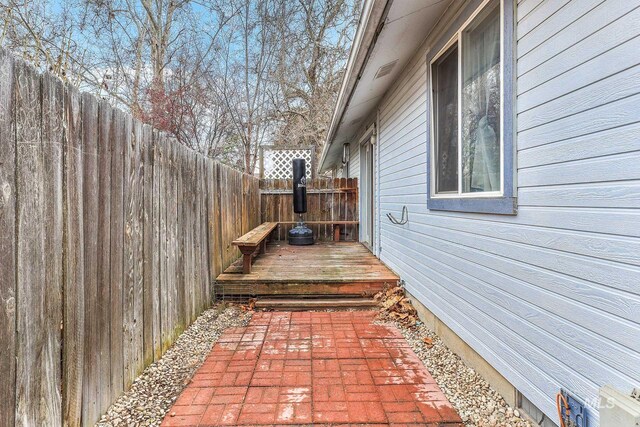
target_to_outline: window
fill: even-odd
[[[437,194],[452,193],[458,193],[458,147],[459,143],[458,138],[458,50],[456,44],[432,65],[434,96],[434,134],[436,169],[435,185]]]
[[[505,42],[512,48],[513,31],[507,31],[508,25],[513,25],[512,19],[503,18],[500,0],[490,0],[462,15],[464,20],[442,46],[429,60],[431,92],[431,109],[429,209],[515,214],[515,200],[513,196],[512,157],[513,153],[512,120],[504,120],[511,115],[512,109],[510,98],[513,86],[508,80],[511,76],[511,55],[505,55]]]

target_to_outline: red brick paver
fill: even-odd
[[[205,361],[164,419],[162,426],[250,426],[311,425],[315,426],[346,425],[440,426],[453,427],[462,426],[461,420],[432,377],[396,328],[372,324],[376,312],[255,312],[248,327],[228,329],[214,346]]]

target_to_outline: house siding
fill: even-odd
[[[400,275],[409,291],[512,383],[531,402],[555,420],[554,394],[562,387],[593,403],[601,386],[607,383],[627,392],[640,383],[640,185],[640,5],[638,1],[595,0],[565,1],[521,0],[516,7],[517,60],[516,141],[518,215],[508,216],[431,211],[427,209],[427,56],[428,39],[379,106],[376,230],[381,248],[380,258]],[[393,225],[383,217],[388,211],[399,217],[405,205],[409,211],[409,223],[403,226]],[[351,176],[358,175],[357,155],[351,147]],[[597,421],[597,410],[590,411]]]
[[[360,155],[358,143],[352,142],[349,149],[349,153],[350,158],[349,162],[348,177],[346,168],[341,165],[337,165],[335,169],[335,178],[359,178],[360,172],[359,153]]]
[[[350,149],[349,176],[349,178],[359,178],[360,172],[360,154],[359,145],[356,140],[350,144],[349,150]]]

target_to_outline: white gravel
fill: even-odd
[[[123,426],[158,426],[195,371],[202,363],[212,347],[224,330],[230,327],[246,326],[252,315],[235,306],[226,307],[219,305],[202,313],[198,318],[176,341],[160,360],[146,368],[133,384],[131,388],[115,402],[96,425],[100,427]]]
[[[391,323],[399,329],[412,347],[414,351],[423,362],[449,400],[458,412],[467,427],[534,427],[530,422],[522,418],[519,411],[509,406],[501,396],[490,386],[486,380],[472,368],[466,366],[462,359],[450,350],[435,333],[419,321],[415,327],[407,327],[395,322],[379,322],[383,323]],[[424,341],[425,336],[430,338],[433,345],[430,349]]]

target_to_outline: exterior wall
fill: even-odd
[[[402,276],[409,291],[539,408],[555,420],[554,395],[562,386],[591,403],[596,399],[599,387],[608,383],[626,392],[640,383],[640,165],[640,11],[638,1],[595,0],[567,1],[521,0],[517,6],[517,149],[518,215],[510,216],[429,211],[426,206],[427,180],[427,70],[425,58],[432,43],[458,12],[449,9],[432,38],[427,40],[379,106],[378,213],[380,258]],[[384,216],[388,211],[400,217],[403,204],[409,209],[409,223],[403,226],[392,225]]]
[[[341,164],[336,166],[333,176],[336,178],[359,178],[360,172],[360,165],[359,160],[360,154],[359,147],[357,142],[353,142],[350,146],[350,156],[348,177],[346,173],[346,168],[341,166]]]
[[[359,178],[360,172],[360,147],[356,139],[350,145],[350,151],[349,174],[349,178]]]

